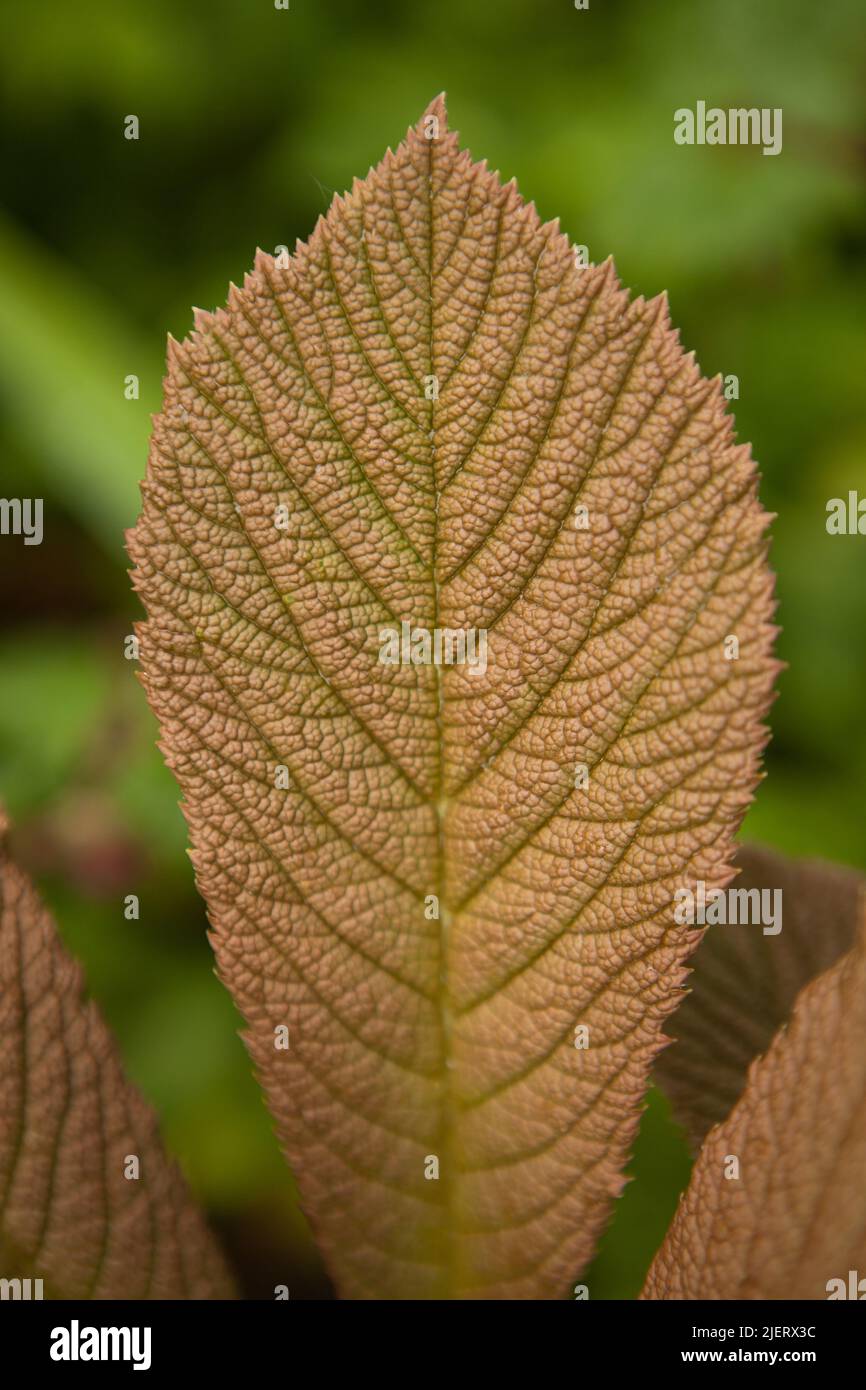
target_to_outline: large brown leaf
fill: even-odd
[[[690,992],[672,1018],[667,1030],[676,1042],[657,1059],[655,1079],[671,1100],[677,1119],[684,1125],[696,1150],[711,1127],[725,1118],[741,1095],[750,1061],[767,1050],[777,1029],[787,1021],[799,990],[849,949],[857,936],[859,900],[866,880],[860,872],[817,860],[793,861],[763,846],[741,845],[734,861],[739,872],[732,887],[749,892],[781,893],[782,913],[781,931],[765,933],[761,924],[738,922],[710,926],[692,960],[693,972],[688,981]]]
[[[44,1297],[75,1299],[215,1298],[232,1296],[232,1283],[222,1257],[174,1164],[165,1155],[152,1111],[124,1075],[114,1041],[93,1003],[84,1000],[81,970],[68,955],[30,882],[9,859],[0,841],[0,1279],[42,1279]],[[139,1176],[134,1178],[129,1158],[139,1159]]]
[[[652,1265],[642,1297],[652,1299],[823,1299],[839,1289],[829,1281],[841,1279],[847,1291],[851,1269],[866,1277],[866,922],[853,949],[800,993],[789,1025],[777,1035],[767,1055],[752,1065],[745,1093],[726,1121],[709,1133],[668,1235]],[[739,1177],[725,1177],[725,1171],[734,1172],[730,1158],[739,1159]]]
[[[663,300],[629,302],[610,264],[580,269],[565,237],[457,145],[439,98],[400,147],[334,206],[285,267],[264,253],[223,312],[198,315],[195,333],[171,349],[163,413],[156,419],[141,518],[129,543],[148,617],[140,636],[146,687],[162,726],[162,747],[183,788],[198,881],[208,904],[219,968],[249,1022],[248,1040],[315,1230],[343,1294],[362,1297],[558,1297],[587,1258],[616,1193],[665,1017],[677,999],[694,933],[672,923],[673,889],[694,876],[719,884],[728,877],[732,835],[755,786],[773,675],[771,581],[751,453],[735,443],[719,390],[680,349]],[[382,664],[383,633],[405,621],[417,628],[486,630],[488,664]],[[724,658],[728,635],[739,637],[739,660]],[[290,1048],[274,1047],[279,1027],[289,1028]]]

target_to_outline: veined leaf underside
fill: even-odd
[[[665,1015],[674,1007],[695,933],[673,925],[673,890],[693,878],[726,882],[733,833],[755,786],[773,675],[771,580],[751,454],[736,443],[718,390],[681,351],[663,300],[629,302],[610,263],[580,270],[564,235],[459,146],[438,98],[402,144],[334,206],[285,267],[264,252],[223,311],[197,315],[195,333],[171,349],[163,413],[156,419],[141,518],[129,544],[148,617],[140,632],[146,688],[162,725],[162,745],[183,789],[198,881],[208,904],[219,968],[249,1022],[247,1038],[316,1234],[343,1293],[359,1297],[559,1297],[587,1258],[616,1193]],[[380,661],[384,632],[411,629],[486,632],[487,665]],[[727,635],[738,635],[739,659],[724,658]],[[274,1048],[278,1026],[289,1027],[290,1047]]]
[[[177,1168],[164,1151],[154,1113],[124,1075],[115,1041],[92,1001],[85,999],[81,968],[68,956],[55,927],[28,879],[6,855],[5,818],[0,813],[0,1278],[31,1281],[31,1297],[78,1299],[203,1299],[232,1297],[233,1284],[223,1258]]]
[[[707,1135],[673,1222],[649,1272],[642,1299],[808,1299],[862,1297],[860,1281],[866,1256],[866,1191],[863,1180],[866,1147],[866,899],[860,899],[856,935],[850,950],[801,989],[787,1024],[779,1029],[765,1055],[752,1061],[743,1092],[730,1114]]]

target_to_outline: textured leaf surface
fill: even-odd
[[[668,1096],[696,1150],[709,1129],[726,1117],[742,1093],[750,1061],[766,1051],[777,1029],[787,1021],[798,992],[851,948],[857,936],[859,899],[866,879],[856,871],[815,860],[795,861],[762,846],[739,846],[734,863],[739,872],[732,886],[749,892],[782,890],[782,931],[765,935],[760,924],[741,923],[710,926],[691,962],[694,972],[687,980],[691,991],[672,1018],[666,1031],[677,1041],[660,1055],[656,1067],[656,1081]]]
[[[579,270],[565,237],[457,145],[440,98],[396,151],[335,204],[285,268],[261,252],[243,287],[171,352],[163,412],[155,424],[142,513],[130,546],[149,619],[141,631],[145,683],[184,794],[198,880],[208,904],[220,970],[249,1022],[248,1040],[317,1236],[345,1295],[364,1297],[557,1297],[588,1256],[616,1193],[652,1062],[695,934],[672,924],[673,889],[694,874],[715,883],[728,873],[732,834],[755,785],[773,674],[770,577],[751,454],[735,443],[719,391],[680,350],[663,300],[629,302],[610,264]],[[425,629],[486,629],[488,666],[381,664],[381,632],[406,621]],[[740,661],[724,660],[723,640],[739,635]],[[278,1026],[290,1027],[290,1049],[274,1049]],[[575,1048],[576,1026],[589,1027],[589,1048]],[[439,918],[424,915],[428,896],[439,898]]]
[[[0,1278],[42,1278],[45,1297],[77,1299],[215,1298],[232,1296],[232,1283],[218,1249],[173,1163],[165,1155],[152,1111],[125,1078],[114,1041],[93,1003],[84,1000],[81,968],[67,955],[52,921],[28,880],[0,848]],[[128,1154],[139,1156],[140,1177],[132,1180],[123,1174]]]
[[[642,1297],[654,1299],[825,1299],[829,1279],[848,1280],[849,1270],[866,1270],[866,926],[852,950],[800,993],[789,1026],[778,1033],[768,1054],[753,1064],[744,1095],[725,1123],[710,1132],[664,1244],[652,1265]],[[727,1155],[739,1157],[740,1179],[723,1177]]]

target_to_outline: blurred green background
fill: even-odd
[[[623,282],[646,296],[667,288],[674,320],[707,374],[738,375],[737,429],[761,461],[763,501],[773,512],[782,656],[789,664],[773,714],[767,774],[744,831],[793,853],[818,854],[866,867],[866,641],[866,539],[826,535],[826,500],[866,486],[864,290],[866,283],[866,21],[861,0],[594,0],[580,13],[571,0],[295,1],[283,12],[269,0],[31,5],[6,2],[1,53],[3,205],[0,221],[0,381],[3,496],[45,498],[45,542],[0,538],[0,792],[15,818],[15,852],[36,876],[118,1037],[131,1072],[162,1114],[166,1136],[240,1266],[249,1295],[271,1297],[274,1283],[288,1283],[293,1298],[330,1294],[238,1037],[239,1020],[213,973],[203,908],[194,890],[177,790],[155,747],[155,727],[123,645],[138,610],[127,581],[124,530],[136,516],[151,414],[159,405],[166,332],[182,337],[191,329],[191,306],[216,307],[249,267],[255,251],[304,238],[332,198],[394,145],[436,92],[447,89],[451,122],[478,158],[483,156],[598,261],[613,252]],[[588,1278],[591,1297],[633,1297],[690,1171],[685,1146],[659,1096],[652,1095],[627,1189]],[[754,148],[677,147],[672,140],[674,108],[707,104],[784,108],[784,150],[773,159]],[[134,891],[142,899],[139,922],[124,919],[123,898]],[[124,139],[126,115],[139,116],[140,140]],[[124,398],[127,375],[140,377],[140,399]]]

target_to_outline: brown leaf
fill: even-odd
[[[223,1298],[232,1296],[232,1282],[219,1251],[174,1164],[165,1155],[151,1109],[124,1076],[114,1041],[93,1003],[84,1000],[81,968],[66,953],[55,927],[27,878],[9,859],[0,842],[0,1279],[42,1279],[45,1297],[72,1299]],[[125,1177],[131,1154],[139,1158],[139,1179]]]
[[[285,268],[261,252],[243,287],[171,352],[163,410],[155,423],[142,516],[129,542],[149,620],[140,631],[145,684],[185,798],[199,885],[207,901],[220,971],[249,1022],[248,1039],[312,1223],[343,1294],[361,1297],[558,1297],[587,1258],[617,1193],[664,1018],[675,1003],[695,934],[672,923],[673,889],[693,874],[715,883],[727,877],[732,835],[756,782],[773,675],[771,578],[750,450],[735,443],[718,382],[706,382],[670,327],[665,299],[629,301],[610,263],[580,270],[565,237],[457,145],[439,98],[397,150],[335,204]],[[386,661],[404,621],[417,633],[415,656],[438,629],[463,634],[466,660]],[[728,635],[739,637],[740,660],[724,659]],[[279,1027],[289,1028],[290,1048],[274,1048]]]
[[[866,918],[861,909],[859,938],[850,952],[800,992],[789,1026],[778,1033],[767,1055],[751,1065],[744,1095],[725,1122],[710,1132],[667,1236],[651,1268],[642,1297],[650,1299],[825,1299],[830,1279],[848,1280],[850,1269],[866,1273]],[[732,1156],[739,1160],[739,1178],[724,1177]]]
[[[857,871],[815,860],[795,861],[759,845],[741,845],[734,862],[739,872],[732,886],[746,892],[781,892],[782,928],[776,934],[763,932],[762,925],[745,922],[710,926],[691,962],[694,972],[689,978],[690,992],[666,1029],[676,1042],[659,1056],[655,1072],[657,1083],[670,1099],[677,1119],[684,1125],[696,1151],[710,1127],[724,1119],[741,1095],[750,1062],[767,1049],[777,1029],[787,1020],[799,990],[851,947],[857,934],[859,898],[866,879]]]

